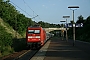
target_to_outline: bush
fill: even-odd
[[[1,26],[0,27],[0,55],[6,55],[10,54],[11,51],[12,53],[12,48],[9,47],[11,46],[13,42],[12,39],[13,39],[11,34],[6,32],[5,28]]]
[[[0,46],[1,44],[6,46],[10,45],[11,47],[12,43],[12,35],[11,34],[6,32],[4,28],[1,26],[0,27],[0,44],[1,42]]]

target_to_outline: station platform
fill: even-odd
[[[65,39],[63,40],[59,37],[53,37],[55,38],[51,38],[49,42],[50,43],[48,43],[40,50],[38,54],[37,54],[35,59],[32,59],[30,60],[35,60],[36,59],[37,60],[90,60],[90,54],[89,54],[75,46],[73,46],[73,44],[68,42],[67,43]],[[48,47],[47,48],[47,46],[48,46]]]
[[[44,60],[90,60],[90,58],[89,54],[88,54],[85,52],[74,46],[73,45],[72,43],[66,42],[65,38],[64,40],[60,39],[62,38],[56,37],[52,39],[47,51],[45,56]]]

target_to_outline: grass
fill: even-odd
[[[22,38],[22,36],[18,33],[7,23],[5,23],[0,17],[0,25],[4,27],[8,33],[11,33],[14,38],[15,36],[16,32],[17,34],[17,38]]]
[[[0,38],[0,42],[2,42],[2,44],[0,44],[0,57],[2,57],[7,55],[13,53],[15,50],[16,49],[16,51],[19,51],[22,50],[24,48],[25,48],[24,45],[25,45],[24,41],[22,40],[22,36],[19,33],[17,33],[17,39],[14,42],[13,39],[16,37],[15,35],[16,34],[16,31],[8,23],[6,23],[0,18],[0,30],[3,34],[1,34],[1,37],[4,39],[3,36],[5,37],[6,35],[4,36],[5,33],[2,32],[5,32],[8,33],[12,35],[12,41],[13,41],[14,46],[6,46],[6,45],[5,46],[3,40],[1,40],[1,38]],[[2,29],[1,27],[3,27]],[[4,41],[6,41],[4,40]],[[3,35],[3,36],[2,35]],[[8,36],[9,37],[9,36]],[[19,49],[20,48],[20,49]]]

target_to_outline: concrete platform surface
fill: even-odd
[[[48,51],[44,51],[42,52],[46,52],[46,53],[43,60],[90,60],[90,54],[85,52],[85,51],[82,50],[75,46],[72,45],[74,44],[64,41],[66,40],[62,40],[62,39],[58,37],[54,37],[53,40],[52,38],[49,46],[47,50]]]

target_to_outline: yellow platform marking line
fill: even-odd
[[[19,56],[18,58],[20,58],[24,55],[30,51],[29,49],[28,51],[27,51]]]

